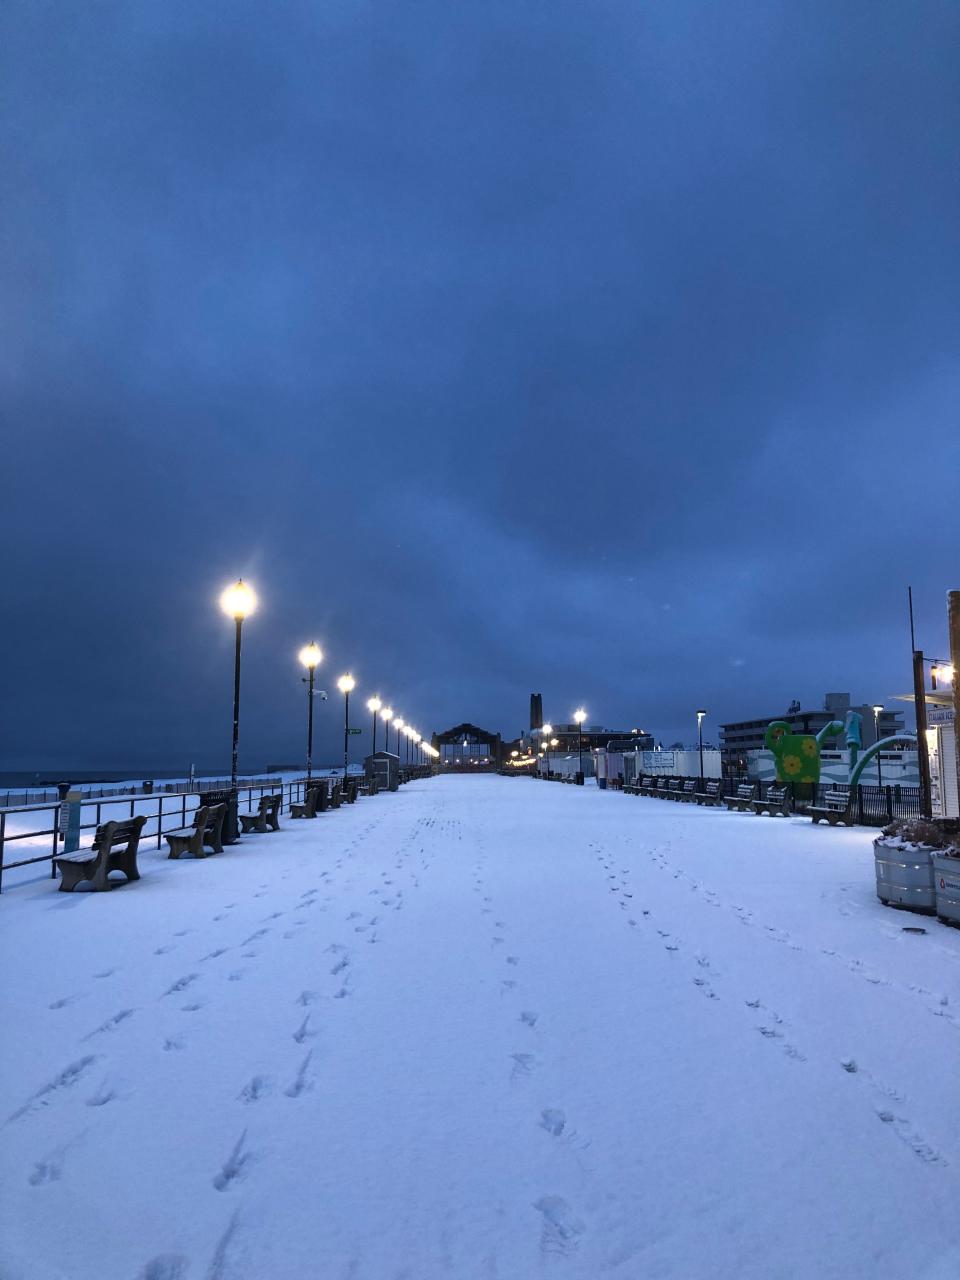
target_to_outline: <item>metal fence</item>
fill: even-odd
[[[161,792],[165,794],[190,794],[200,790],[212,790],[230,788],[230,779],[195,778],[191,780],[182,780],[160,783],[133,782],[121,786],[105,784],[100,786],[77,784],[76,788],[82,792],[84,799],[103,799],[120,796],[127,797]],[[38,788],[20,788],[0,791],[0,808],[25,807],[59,802],[62,790],[58,785]],[[238,779],[238,785],[245,787],[278,781],[276,777],[269,778],[252,777]]]
[[[880,786],[859,784],[857,788],[856,820],[859,824],[882,827],[895,820],[920,817],[922,813],[922,793],[919,787],[896,784]],[[848,785],[821,782],[816,784],[791,784],[791,808],[794,813],[806,814],[812,806],[824,806],[827,793],[849,793]],[[727,776],[722,779],[723,795],[734,794],[740,784],[757,787],[756,798],[765,798],[770,788],[783,785],[775,781],[762,782],[743,774]],[[688,781],[696,782],[696,792],[703,792],[707,781],[715,782],[722,780],[693,778],[677,775],[658,775],[667,777],[668,782],[678,780],[681,786]]]
[[[167,832],[186,826],[199,804],[200,795],[222,787],[221,782],[204,779],[202,784],[187,790],[133,794],[120,792],[85,798],[80,801],[80,832],[92,832],[105,821],[126,819],[141,815],[148,817],[141,836],[141,846],[154,839],[158,850]],[[55,802],[0,809],[0,890],[4,872],[20,867],[49,862],[51,878],[56,876],[55,858],[62,852],[59,848],[65,824],[61,817],[62,806],[58,798]],[[284,807],[302,800],[306,778],[284,783],[279,779],[251,781],[237,789],[240,807],[253,807],[262,795],[282,792]],[[29,856],[8,860],[8,846],[19,844],[23,851],[36,850]],[[227,778],[224,789],[230,789]]]

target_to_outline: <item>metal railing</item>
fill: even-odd
[[[230,779],[204,779],[190,784],[170,784],[167,790],[130,794],[128,789],[119,789],[113,793],[84,797],[79,801],[80,833],[93,832],[106,821],[128,819],[142,814],[147,817],[140,839],[141,847],[153,840],[157,849],[161,849],[165,833],[187,826],[202,797],[209,793],[230,791]],[[49,862],[51,879],[57,877],[55,859],[63,853],[60,844],[65,832],[67,806],[58,797],[50,802],[0,808],[0,891],[5,871]],[[239,808],[252,808],[263,795],[281,793],[284,809],[304,801],[307,779],[303,777],[284,782],[278,775],[272,778],[242,780],[237,789]],[[433,771],[429,766],[412,767],[401,770],[401,781],[430,776]],[[23,848],[38,850],[30,855],[7,862],[8,846],[30,841]],[[323,781],[333,784],[341,778],[341,771],[322,770],[313,775],[313,784]],[[363,777],[352,765],[349,774],[351,780]]]
[[[225,787],[205,779],[202,785],[175,792],[150,792],[133,795],[118,792],[113,795],[86,797],[80,801],[80,832],[93,832],[107,820],[123,820],[142,815],[147,817],[141,836],[141,846],[154,839],[156,848],[160,850],[165,833],[186,826],[199,805],[200,796],[212,791],[229,789],[229,779],[225,779]],[[56,876],[55,859],[63,853],[59,846],[64,833],[65,821],[60,815],[67,806],[57,802],[12,807],[0,809],[0,891],[4,872],[22,867],[49,862],[51,878]],[[262,795],[282,792],[284,806],[301,801],[306,779],[294,780],[285,783],[278,779],[274,781],[264,780],[237,788],[240,807],[251,807]],[[7,860],[8,846],[27,841],[26,848],[43,846],[45,851],[11,861]]]
[[[882,827],[895,820],[922,816],[922,795],[920,787],[894,784],[880,786],[859,784],[856,789],[857,793],[855,808],[856,822],[861,825]],[[827,793],[850,793],[847,784],[822,782],[815,784],[809,783],[791,784],[791,812],[805,814],[814,806],[824,806]],[[680,775],[655,775],[659,779],[664,776],[668,782],[677,780],[681,785],[692,780],[696,785],[696,793],[704,793],[707,782],[721,782],[723,795],[735,794],[738,786],[744,784],[757,787],[757,799],[764,799],[771,788],[782,786],[778,781],[759,782],[755,779],[744,774],[726,776],[722,779],[693,777]],[[629,786],[638,783],[640,778],[654,775],[641,774],[627,781]]]
[[[100,786],[77,784],[76,789],[81,791],[84,799],[108,798],[120,796],[126,797],[156,793],[177,794],[226,788],[230,786],[230,779],[196,778],[192,780],[181,780],[145,785],[144,781],[118,785],[105,784]],[[0,808],[26,807],[58,802],[60,798],[60,789],[57,785],[38,788],[19,788],[0,791]],[[238,785],[243,787],[258,785],[263,781],[268,782],[276,780],[275,776],[265,778],[255,777],[238,779]]]

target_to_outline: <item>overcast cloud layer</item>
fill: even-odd
[[[352,667],[359,700],[378,690],[425,732],[468,719],[512,735],[526,723],[528,693],[542,689],[547,716],[562,721],[581,700],[596,721],[692,739],[694,708],[709,707],[707,728],[848,688],[858,700],[886,699],[910,685],[905,586],[913,584],[925,648],[944,649],[944,590],[960,585],[957,404],[960,10],[954,3],[503,2],[63,3],[11,0],[0,21],[3,200],[1,218],[4,601],[1,767],[227,765],[233,636],[214,601],[220,586],[241,572],[258,586],[263,609],[246,627],[242,768],[302,757],[305,705],[294,653],[313,637],[328,651],[321,685]],[[321,756],[335,757],[340,711],[331,700],[320,716]]]

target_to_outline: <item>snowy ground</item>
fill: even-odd
[[[576,1278],[850,1277],[952,1279],[960,1273],[959,932],[880,907],[874,896],[870,835],[525,780],[481,777],[425,780],[193,863],[144,852],[141,882],[106,895],[59,895],[45,878],[0,897],[3,1030],[0,1144],[0,1276],[5,1280],[384,1280]]]

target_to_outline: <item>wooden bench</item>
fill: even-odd
[[[109,872],[116,870],[123,871],[129,882],[140,879],[136,858],[137,850],[142,829],[147,820],[145,814],[123,821],[111,821],[98,826],[91,848],[56,857],[56,864],[61,874],[60,892],[72,892],[80,882],[88,881],[95,891],[104,891],[112,887],[108,879]]]
[[[669,777],[663,776],[658,779],[655,790],[651,793],[662,799],[668,795],[669,783]]]
[[[680,797],[682,784],[680,778],[674,778],[669,781],[668,795],[671,800],[677,801]]]
[[[722,802],[723,797],[722,792],[722,783],[719,781],[708,781],[704,792],[698,793],[696,797],[696,803],[699,805],[715,806]]]
[[[213,853],[223,852],[222,833],[227,808],[226,803],[216,805],[200,806],[194,811],[193,826],[172,830],[163,834],[169,846],[168,859],[177,859],[185,852],[198,859],[206,856],[204,846],[208,846]]]
[[[820,806],[809,806],[808,811],[815,825],[822,819],[827,821],[829,825],[843,824],[849,826],[855,825],[856,793],[853,789],[848,791],[826,791],[824,798],[824,804]]]
[[[321,793],[326,801],[326,784],[322,781],[309,783],[305,790],[303,802],[292,802],[290,808],[290,817],[296,819],[311,819],[315,817],[320,803]],[[325,803],[322,807],[326,807]]]
[[[655,776],[650,775],[646,775],[641,778],[640,789],[640,796],[650,796],[655,794],[658,780]]]
[[[767,812],[771,817],[779,813],[783,816],[789,816],[790,808],[790,792],[789,783],[778,786],[771,785],[768,789],[766,796],[759,799],[755,799],[751,802],[754,812],[759,816]]]
[[[742,783],[738,787],[736,793],[725,798],[726,807],[730,811],[735,810],[745,812],[750,809],[756,794],[756,784]]]
[[[279,814],[282,801],[282,792],[267,796],[262,796],[259,801],[257,809],[237,814],[244,834],[255,832],[280,831]]]
[[[679,795],[678,800],[685,802],[691,802],[696,800],[697,791],[696,793],[697,784],[696,780],[690,779],[684,781]]]

